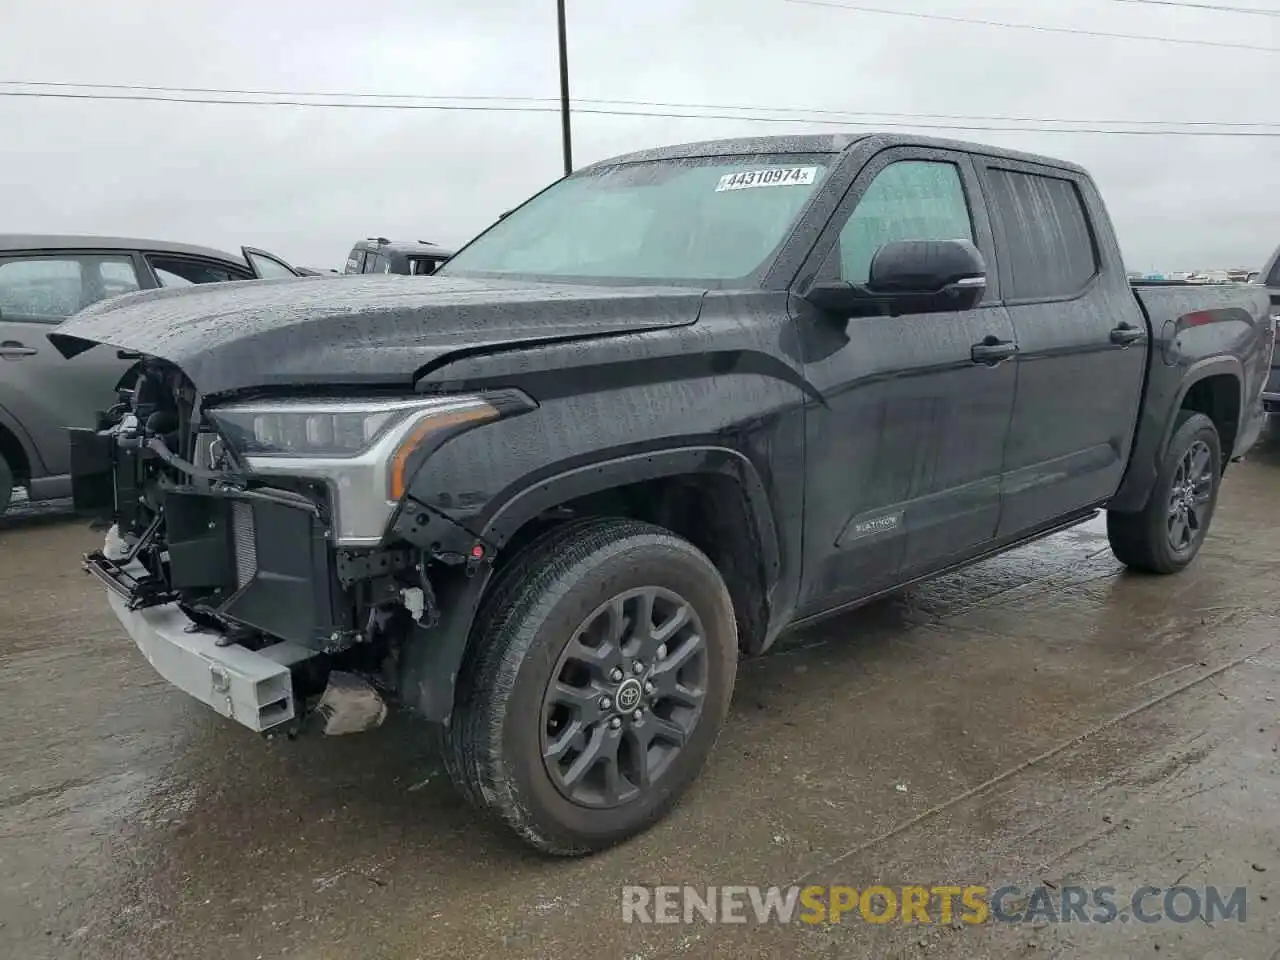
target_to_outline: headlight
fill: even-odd
[[[317,456],[350,457],[363,452],[385,431],[410,414],[415,409],[399,402],[378,409],[371,405],[351,404],[349,408],[303,401],[287,403],[216,409],[210,412],[226,438],[243,456]]]
[[[212,408],[206,412],[226,439],[255,474],[309,477],[327,481],[333,490],[338,543],[349,545],[378,543],[392,511],[407,489],[406,465],[413,452],[429,439],[459,427],[497,419],[500,410],[479,396],[447,397],[382,400],[286,400],[253,402]]]

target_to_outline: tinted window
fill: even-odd
[[[344,269],[344,273],[349,274],[353,274],[362,272],[365,256],[365,252],[356,247],[351,253]]]
[[[1076,186],[1069,180],[1002,170],[990,170],[992,209],[1003,229],[1012,276],[1011,299],[1066,297],[1077,295],[1097,271],[1096,255],[1084,207]]]
[[[745,279],[766,266],[826,173],[825,157],[799,160],[780,156],[676,160],[630,163],[579,173],[556,184],[496,224],[440,268],[444,275],[476,273],[581,278],[724,282]]]
[[[382,273],[387,272],[385,268],[388,262],[384,256],[370,252],[365,261],[363,273]]]
[[[928,161],[900,161],[887,166],[870,183],[841,232],[839,246],[842,279],[854,283],[866,283],[874,254],[886,243],[905,240],[973,240],[973,233],[970,215],[958,169],[954,164]]]
[[[56,322],[97,301],[140,289],[132,259],[126,256],[77,255],[24,258],[0,261],[0,316],[12,319],[26,319]]]
[[[413,275],[427,275],[433,273],[438,267],[441,261],[430,258],[409,258],[409,272]]]
[[[248,275],[223,264],[195,259],[152,255],[147,258],[161,287],[171,287],[234,281],[247,279]]]

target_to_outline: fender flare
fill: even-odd
[[[751,461],[739,452],[725,447],[697,446],[648,452],[595,461],[548,476],[523,486],[502,500],[478,532],[481,539],[499,551],[528,520],[565,501],[640,481],[687,474],[716,473],[734,477],[742,486],[760,545],[768,595],[778,580],[781,565],[775,522],[763,482]],[[468,649],[473,622],[493,573],[493,566],[484,563],[471,577],[461,577],[441,594],[442,621],[431,631],[416,630],[402,666],[400,700],[431,722],[448,724],[452,718],[457,680]]]
[[[1145,508],[1149,500],[1154,482],[1173,435],[1178,412],[1191,389],[1198,383],[1209,377],[1223,374],[1234,376],[1241,386],[1241,417],[1245,417],[1243,365],[1236,357],[1219,355],[1193,362],[1181,376],[1175,390],[1165,386],[1160,392],[1169,400],[1145,397],[1138,418],[1137,431],[1128,467],[1116,493],[1106,504],[1107,508],[1125,513],[1139,512]],[[1164,418],[1154,424],[1153,412]],[[1228,461],[1231,452],[1224,450],[1224,462]],[[1148,378],[1146,390],[1151,390],[1152,379]],[[1149,412],[1146,404],[1153,404]]]
[[[776,582],[780,568],[780,557],[776,527],[765,487],[754,464],[742,453],[731,448],[715,446],[692,446],[639,453],[591,462],[550,476],[526,486],[504,500],[488,517],[480,531],[481,539],[500,548],[527,522],[547,510],[564,502],[617,487],[650,480],[688,474],[711,473],[731,476],[739,483],[745,495],[760,546],[767,586]]]
[[[1238,358],[1230,356],[1218,356],[1208,358],[1195,362],[1188,368],[1173,402],[1167,412],[1164,434],[1159,445],[1155,461],[1157,468],[1167,453],[1168,447],[1173,435],[1177,414],[1191,389],[1198,383],[1210,377],[1224,374],[1234,376],[1238,383],[1240,416],[1244,418],[1247,408],[1244,395],[1245,381],[1243,365]],[[1223,465],[1230,461],[1232,451],[1223,450]]]

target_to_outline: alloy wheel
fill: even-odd
[[[590,808],[613,808],[633,801],[659,780],[687,743],[701,716],[707,681],[707,645],[701,621],[691,604],[677,593],[661,587],[646,587],[619,594],[599,606],[575,632],[556,663],[543,698],[540,744],[544,766],[559,791],[572,802]]]
[[[1214,489],[1211,450],[1203,440],[1197,440],[1188,449],[1179,462],[1173,478],[1167,515],[1168,544],[1177,552],[1185,551],[1205,529]]]

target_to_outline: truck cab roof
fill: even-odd
[[[911,146],[963,151],[971,154],[1054,167],[1087,176],[1083,167],[1061,159],[972,142],[888,132],[769,136],[720,139],[651,148],[610,158],[583,168],[589,170],[629,163],[664,160],[775,154],[841,154],[855,146],[873,141],[876,147]]]

